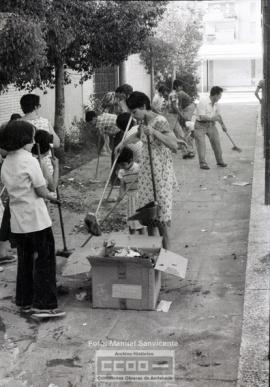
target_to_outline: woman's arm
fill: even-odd
[[[54,193],[49,192],[49,191],[45,185],[40,187],[34,188],[34,189],[37,195],[38,196],[44,199],[46,199],[52,202],[53,203],[57,203],[59,202],[55,197],[53,194]]]
[[[155,129],[150,126],[143,126],[144,133],[147,135],[151,135],[155,138],[162,142],[163,144],[174,152],[176,152],[178,148],[176,136],[175,137],[174,133],[170,132],[161,133],[161,132]]]
[[[43,175],[47,183],[47,187],[49,191],[54,192],[55,192],[56,189],[58,185],[59,175],[59,163],[58,159],[54,157],[54,158],[51,159],[53,167],[53,174],[51,174],[46,163],[42,158],[40,163]]]
[[[140,138],[138,134],[139,133],[138,131],[127,137],[118,144],[115,148],[115,154],[116,154],[120,153],[123,148],[129,144],[134,143],[138,143],[136,142],[140,141]]]

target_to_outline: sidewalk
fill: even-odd
[[[269,314],[270,290],[270,207],[264,205],[265,167],[265,160],[263,156],[263,135],[261,126],[258,124],[256,140],[251,207],[249,230],[247,264],[245,290],[241,345],[237,387],[265,387],[269,385]]]
[[[246,258],[248,249],[248,239],[257,105],[235,105],[223,104],[224,118],[235,141],[244,151],[240,154],[232,151],[230,142],[220,133],[227,168],[217,168],[212,153],[208,150],[209,171],[199,170],[197,159],[184,161],[178,154],[175,159],[176,173],[181,189],[175,194],[172,227],[172,250],[189,259],[186,280],[163,274],[160,299],[172,302],[169,312],[91,309],[91,287],[87,273],[61,278],[60,270],[66,262],[64,258],[58,260],[59,281],[70,288],[70,295],[60,297],[60,305],[67,313],[66,318],[38,324],[30,319],[22,319],[17,313],[12,300],[14,294],[16,265],[10,265],[0,277],[1,301],[0,340],[3,349],[0,355],[0,385],[4,387],[60,387],[119,386],[130,385],[146,387],[165,386],[165,383],[94,383],[96,349],[128,350],[131,343],[138,344],[133,347],[142,350],[166,349],[175,351],[175,381],[167,386],[194,387],[235,387],[237,383],[245,283]],[[68,247],[78,248],[87,236],[81,232],[80,226],[87,209],[95,210],[110,166],[109,158],[101,158],[100,178],[104,183],[94,184],[89,181],[94,177],[96,164],[95,160],[72,172],[64,177],[61,191],[64,203],[63,212],[66,230]],[[53,209],[54,227],[57,247],[62,248],[57,212]],[[247,369],[241,359],[241,370]],[[101,211],[107,210],[113,204],[108,204]],[[98,238],[93,238],[90,244],[97,243]],[[247,182],[244,186],[233,184]],[[119,211],[125,211],[124,205]]]

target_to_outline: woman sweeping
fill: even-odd
[[[166,119],[162,116],[153,112],[150,107],[150,100],[143,92],[133,92],[127,100],[127,105],[136,120],[140,123],[138,131],[135,135],[128,138],[127,142],[133,142],[141,140],[143,143],[138,184],[138,207],[144,206],[154,200],[152,178],[147,138],[149,135],[153,164],[155,185],[156,191],[157,201],[160,207],[160,211],[158,225],[160,235],[163,236],[163,247],[169,249],[170,245],[168,227],[170,226],[172,210],[173,189],[176,184],[173,163],[172,153],[177,151],[177,140]],[[154,227],[149,226],[148,229],[148,234],[153,235],[154,231]]]

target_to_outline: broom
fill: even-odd
[[[58,185],[56,188],[56,192],[58,203],[57,203],[59,215],[60,224],[61,228],[62,239],[63,243],[63,249],[61,250],[57,250],[56,252],[56,256],[61,256],[67,258],[71,255],[73,250],[69,250],[67,247],[66,239],[65,234],[63,218],[62,213],[61,202]],[[53,144],[50,144],[51,152],[53,160],[55,157],[54,151]]]
[[[119,156],[119,154],[117,154],[114,161],[112,166],[106,183],[95,213],[93,213],[89,212],[86,216],[87,221],[87,225],[89,233],[93,234],[93,236],[100,236],[101,234],[101,230],[97,220],[97,215],[99,211],[102,202],[108,185],[109,183],[116,164]],[[129,129],[132,122],[132,114],[130,117],[123,136],[122,140],[120,144],[122,144]]]
[[[219,122],[223,130],[233,145],[232,150],[239,152],[239,153],[242,152],[242,149],[237,146],[234,142],[230,135],[229,134],[225,125],[221,117],[222,116],[219,116],[220,118]],[[225,128],[226,131],[224,131]]]

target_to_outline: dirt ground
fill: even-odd
[[[175,382],[171,386],[192,387],[232,387],[236,385],[240,342],[245,274],[245,265],[249,220],[249,213],[257,104],[223,105],[225,120],[235,141],[244,150],[241,154],[231,151],[231,145],[222,133],[221,138],[227,168],[217,168],[208,145],[207,150],[210,171],[203,171],[198,168],[198,159],[184,161],[178,154],[175,159],[176,176],[180,184],[180,191],[175,194],[172,227],[172,251],[188,258],[188,270],[185,280],[163,274],[160,299],[173,302],[168,312],[96,309],[91,308],[91,280],[88,272],[63,278],[61,274],[68,260],[58,257],[58,283],[69,287],[69,294],[59,296],[60,305],[67,313],[66,318],[38,324],[19,315],[14,304],[14,294],[16,271],[16,264],[8,265],[0,276],[1,303],[0,324],[0,343],[2,351],[0,358],[0,387],[81,387],[118,385],[94,383],[96,347],[89,345],[94,342],[103,343],[109,340],[123,340],[127,343],[136,340],[158,340],[176,343],[175,354]],[[99,181],[95,181],[96,159],[88,162],[62,176],[59,188],[62,198],[64,219],[68,248],[78,248],[89,235],[82,222],[87,211],[95,211],[110,168],[109,157],[101,157],[98,177]],[[127,231],[125,220],[126,205],[123,201],[104,227],[105,231]],[[57,208],[51,205],[50,209],[57,248],[62,248],[61,234]],[[100,212],[100,219],[113,206],[114,202],[105,201]],[[164,383],[127,383],[138,386],[164,386]],[[115,186],[109,198],[117,198],[118,190]],[[247,182],[247,186],[236,186],[237,182]],[[92,245],[99,238],[93,238]]]

